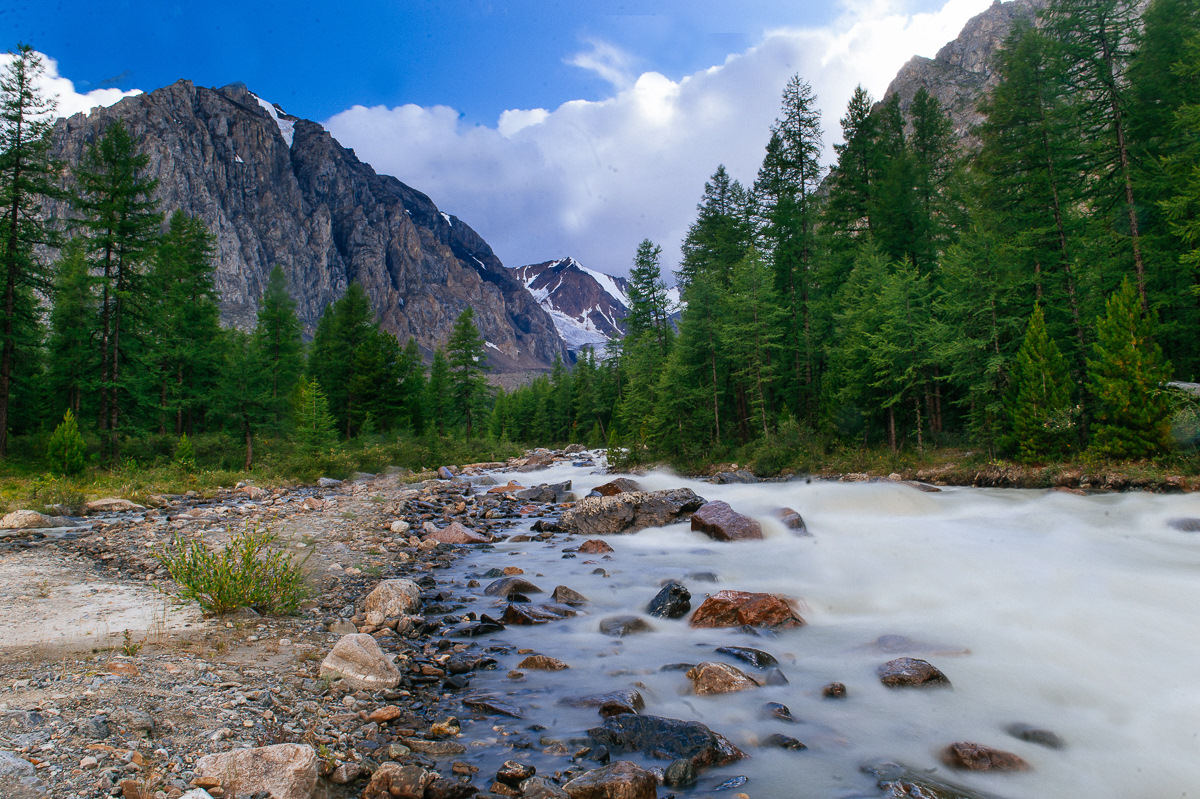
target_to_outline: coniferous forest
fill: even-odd
[[[376,325],[366,292],[356,283],[323,314],[311,343],[305,345],[282,271],[272,274],[253,331],[221,329],[213,280],[213,237],[200,221],[156,205],[145,154],[120,123],[111,124],[67,182],[50,154],[49,102],[34,89],[39,58],[22,46],[0,83],[0,249],[4,281],[0,359],[0,453],[66,472],[133,459],[191,458],[251,469],[264,442],[300,457],[365,440],[473,440],[490,445],[581,443],[622,447],[631,461],[666,460],[694,466],[728,458],[752,463],[762,474],[807,467],[837,448],[893,451],[953,447],[1030,462],[1173,457],[1195,443],[1195,398],[1168,383],[1200,380],[1200,0],[1152,0],[1143,15],[1134,0],[1054,0],[1036,24],[1015,28],[997,56],[998,85],[979,107],[985,121],[972,131],[956,131],[936,98],[922,88],[906,107],[895,95],[880,103],[859,87],[836,126],[822,119],[803,75],[787,82],[756,178],[746,186],[718,165],[703,190],[676,275],[684,305],[680,314],[668,304],[660,246],[646,239],[632,255],[626,336],[604,357],[589,351],[512,392],[496,391],[486,381],[486,352],[469,307],[428,365],[412,339],[403,343]],[[42,220],[40,202],[66,195],[75,211],[69,220]],[[831,169],[820,162],[828,140],[839,140]]]

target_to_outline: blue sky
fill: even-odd
[[[838,120],[857,82],[880,97],[896,70],[913,54],[931,55],[991,0],[773,0],[636,2],[365,0],[337,3],[0,0],[0,26],[11,43],[27,42],[54,61],[62,111],[115,101],[123,92],[152,90],[184,77],[207,87],[239,81],[291,113],[321,122],[380,172],[394,174],[476,228],[509,266],[571,255],[589,266],[616,274],[626,272],[637,242],[648,236],[663,245],[665,269],[674,269],[678,248],[707,178],[721,162],[744,183],[753,180],[784,83],[795,73],[812,83],[824,113],[826,149],[838,138]]]

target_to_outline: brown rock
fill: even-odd
[[[568,587],[560,585],[555,588],[551,596],[552,600],[557,603],[572,605],[582,605],[588,602],[587,598],[578,592]]]
[[[926,661],[919,659],[907,657],[900,657],[887,662],[879,666],[876,671],[884,685],[890,687],[915,687],[950,686],[950,681],[941,671]]]
[[[377,724],[382,724],[390,722],[404,715],[404,710],[398,706],[390,705],[381,707],[369,714],[368,720]]]
[[[485,589],[485,595],[506,597],[514,593],[526,594],[537,593],[542,593],[542,589],[523,577],[511,576],[498,579],[489,584]]]
[[[598,625],[601,633],[615,637],[623,637],[627,635],[653,631],[654,627],[650,623],[638,616],[628,615],[620,615],[603,618]]]
[[[733,665],[717,662],[703,662],[686,671],[686,676],[691,680],[694,692],[699,695],[720,694],[741,691],[759,687],[759,684]]]
[[[377,690],[395,687],[401,681],[401,674],[394,664],[385,657],[377,642],[372,636],[362,633],[356,633],[342,637],[322,662],[320,669],[320,675],[343,679],[351,688],[363,690]]]
[[[87,502],[85,506],[85,513],[90,514],[135,511],[145,510],[145,507],[137,504],[125,499],[109,497]]]
[[[513,760],[509,760],[504,762],[498,770],[496,776],[497,781],[511,787],[518,787],[523,781],[532,777],[536,774],[536,768],[532,765]]]
[[[474,531],[456,521],[445,527],[425,535],[425,541],[434,541],[440,543],[465,545],[470,544],[490,543],[492,539],[491,535]]]
[[[47,528],[55,526],[50,517],[32,510],[15,510],[0,518],[0,529],[32,529]]]
[[[195,770],[199,776],[220,778],[223,789],[228,793],[248,796],[257,792],[266,792],[274,799],[311,799],[318,781],[317,757],[312,747],[304,744],[287,743],[249,749],[240,749],[204,756],[197,762]]]
[[[496,486],[488,489],[487,494],[500,494],[514,492],[523,490],[526,488],[515,481],[510,481],[506,486]]]
[[[703,533],[717,541],[761,540],[763,536],[760,524],[755,520],[735,511],[724,501],[714,501],[703,505],[692,514],[691,521],[691,529]]]
[[[606,717],[626,713],[639,713],[645,706],[644,699],[638,691],[633,689],[624,689],[601,694],[595,694],[576,697],[563,697],[557,703],[572,707],[594,707],[599,709],[600,714]]]
[[[382,624],[384,620],[397,618],[415,611],[420,606],[420,587],[411,580],[399,578],[386,580],[378,584],[367,596],[364,602],[364,611],[367,615],[378,614],[378,621],[368,623]]]
[[[641,485],[628,478],[622,477],[601,485],[594,488],[592,493],[599,496],[613,496],[621,493],[642,491]]]
[[[708,597],[693,614],[690,623],[693,627],[732,627],[746,625],[758,627],[775,627],[792,628],[804,625],[805,621],[797,614],[783,597],[771,594],[728,590],[722,590]]]
[[[377,768],[362,795],[362,799],[423,799],[426,787],[438,778],[438,774],[414,765],[403,765],[393,762],[384,762]]]
[[[705,503],[703,499],[686,487],[668,490],[649,492],[627,492],[611,496],[585,497],[561,515],[559,526],[566,531],[586,536],[632,533],[650,527],[668,525],[682,520]]]
[[[840,682],[834,682],[825,686],[822,690],[822,696],[825,698],[831,698],[836,699],[845,698],[847,694],[846,686]]]
[[[543,655],[530,655],[522,660],[517,667],[519,669],[542,670],[556,671],[570,668],[568,664],[558,659]]]
[[[1029,764],[1017,755],[1013,753],[970,742],[958,742],[950,745],[942,752],[942,758],[946,764],[954,768],[975,771],[1025,771],[1030,769]]]
[[[614,549],[604,541],[599,539],[591,539],[578,546],[578,552],[585,554],[601,554],[614,552]]]
[[[793,533],[799,536],[810,536],[811,534],[807,529],[806,525],[801,515],[795,510],[789,507],[784,507],[776,510],[776,516],[786,528],[793,531]]]
[[[565,784],[563,788],[571,799],[657,799],[657,780],[653,773],[629,761],[617,761],[604,767],[586,772]]]

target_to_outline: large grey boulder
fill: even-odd
[[[364,608],[368,624],[377,625],[381,624],[387,619],[396,618],[410,614],[420,606],[420,588],[412,580],[401,578],[384,580],[375,587],[365,599]]]
[[[220,779],[226,795],[247,796],[260,792],[267,792],[272,799],[311,799],[317,786],[318,775],[317,756],[312,747],[305,744],[287,743],[249,749],[241,749],[203,756],[196,764],[196,772],[199,776]]]
[[[393,688],[401,681],[401,674],[395,665],[386,657],[373,637],[363,633],[354,633],[341,638],[322,662],[320,669],[321,676],[344,680],[351,688],[371,691]]]
[[[624,492],[610,496],[586,497],[562,514],[559,524],[564,531],[587,536],[632,533],[649,527],[662,526],[685,520],[693,512],[705,504],[705,500],[686,487],[668,490]]]

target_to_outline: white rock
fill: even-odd
[[[15,510],[0,518],[0,529],[32,529],[53,527],[54,524],[50,517],[32,510]]]
[[[242,749],[204,756],[196,764],[197,775],[222,779],[222,787],[238,796],[267,791],[273,799],[311,799],[317,786],[318,774],[316,753],[310,745],[289,743],[250,749]]]
[[[364,602],[364,610],[367,614],[379,613],[385,618],[393,618],[408,614],[417,609],[420,604],[420,587],[412,580],[400,578],[382,581],[369,593]],[[377,624],[382,622],[371,622]]]
[[[397,520],[390,524],[390,532],[398,534],[402,534],[406,533],[410,530],[411,526],[406,520]]]
[[[384,655],[377,642],[371,635],[356,633],[343,636],[323,661],[320,668],[321,677],[342,678],[353,689],[377,690],[395,687],[401,681],[401,674],[394,664]]]

